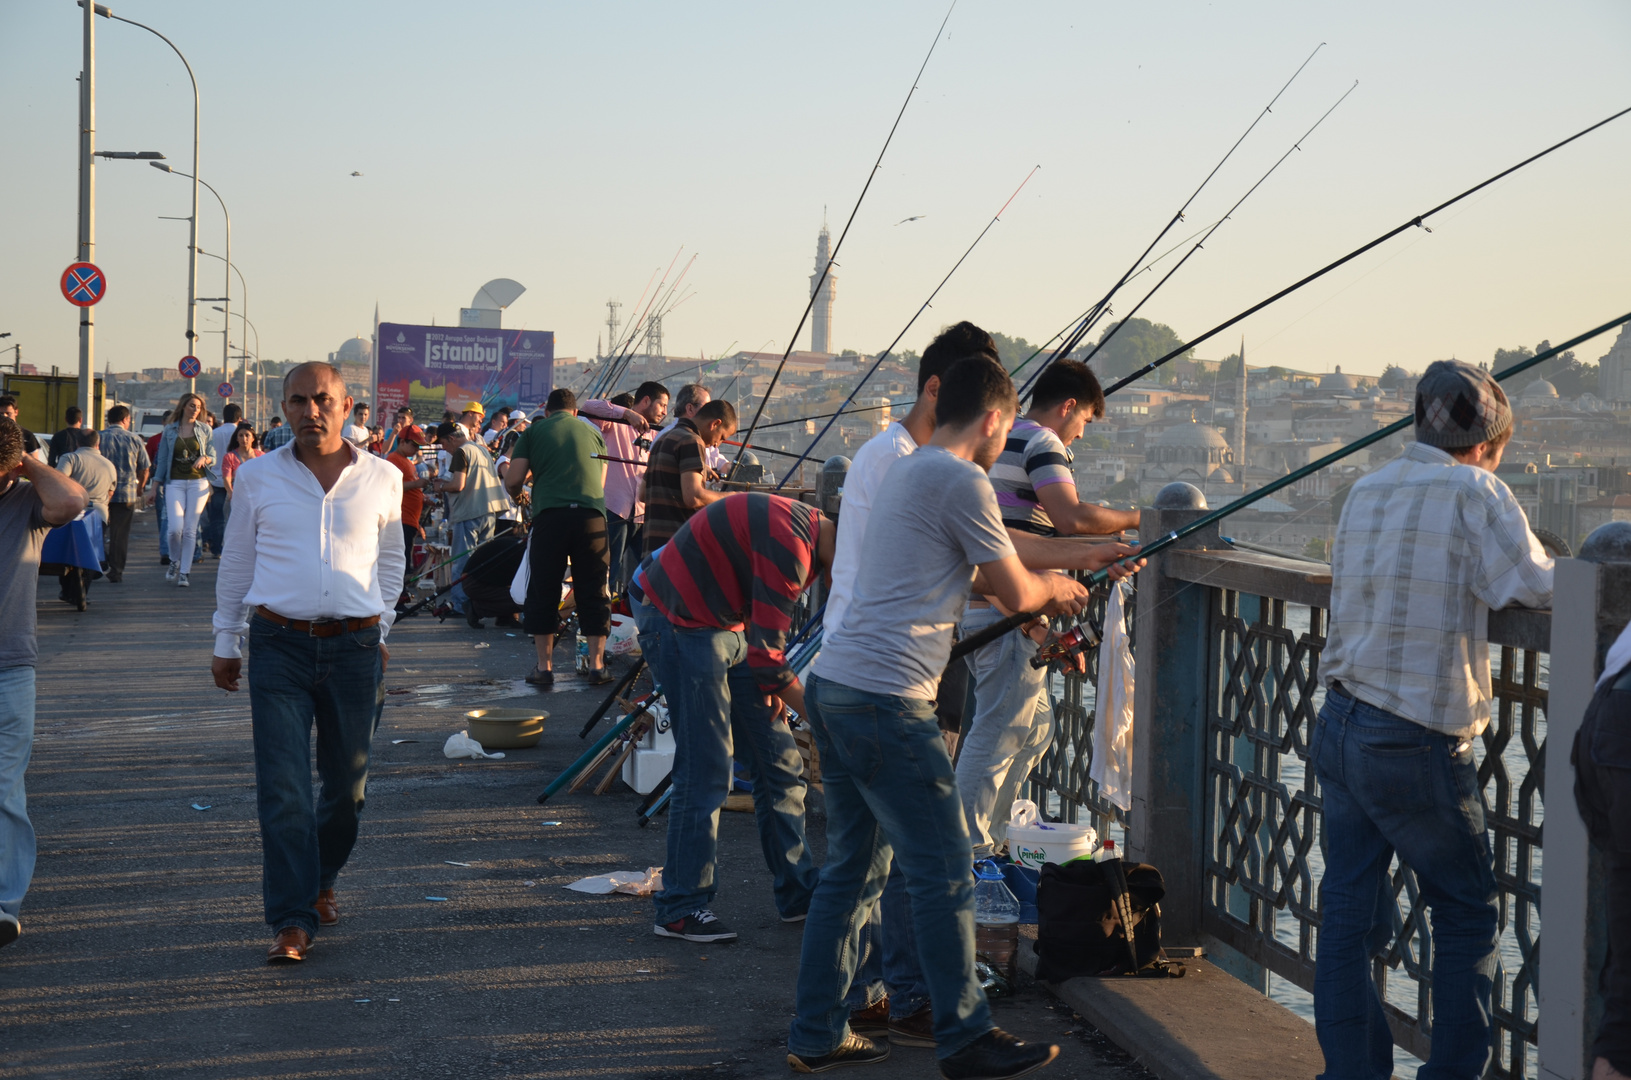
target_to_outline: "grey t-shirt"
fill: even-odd
[[[97,451],[86,447],[60,457],[57,464],[58,470],[81,485],[86,491],[90,506],[99,517],[105,527],[108,521],[110,496],[118,481],[118,471],[112,462]]]
[[[812,669],[822,678],[874,693],[931,700],[950,653],[952,634],[972,586],[975,566],[1015,554],[988,477],[977,465],[932,444],[893,464],[877,491],[862,541],[853,597],[841,627],[831,627]]]
[[[44,519],[41,501],[31,482],[17,481],[0,496],[0,562],[8,571],[0,579],[0,648],[0,669],[35,666],[37,659],[36,628],[36,596],[41,549],[50,526]]]

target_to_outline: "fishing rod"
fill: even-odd
[[[1133,558],[1147,558],[1208,527],[1264,498],[1328,467],[1351,454],[1404,431],[1415,423],[1414,416],[1406,416],[1280,478],[1142,546]],[[1495,382],[1504,381],[1602,334],[1631,321],[1631,313],[1627,313],[1493,375]],[[1040,617],[1040,612],[1023,612],[1008,617],[957,643],[952,650],[950,659],[956,659],[998,639],[1013,629]],[[1097,642],[1099,634],[1089,621],[1084,621],[1063,634],[1058,641],[1038,655],[1039,666]],[[1090,588],[1099,586],[1109,579],[1107,568],[1092,572],[1084,581]]]
[[[1173,267],[1166,272],[1122,319],[1112,325],[1081,361],[1087,363],[1125,326],[1160,288],[1166,284],[1196,252],[1200,251],[1211,237],[1234,213],[1279,167],[1292,153],[1300,150],[1303,142],[1340,106],[1359,84],[1357,79],[1345,93],[1301,136],[1225,214]]]
[[[686,299],[688,295],[676,300],[671,300],[698,257],[694,253],[677,279],[663,291],[673,267],[672,263],[639,319],[635,322],[620,354],[591,385],[591,397],[606,397],[631,363],[643,328],[648,334],[651,327]],[[683,247],[675,256],[675,263],[683,251]]]
[[[683,251],[682,244],[658,283],[656,292],[651,292],[651,278],[635,307],[641,311],[628,325],[626,336],[620,343],[608,342],[610,356],[607,363],[599,370],[593,373],[585,389],[591,397],[601,396],[595,391],[604,384],[610,372],[631,355],[652,306],[656,303],[669,276]],[[649,292],[651,300],[645,301]],[[645,302],[645,307],[641,309],[641,302]],[[656,269],[652,277],[656,279]]]
[[[790,339],[789,344],[773,374],[764,395],[760,400],[743,440],[750,441],[789,357],[825,283],[861,206],[867,195],[907,108],[918,87],[918,83],[942,36],[957,2],[952,0],[927,54],[886,137],[885,141],[838,239],[811,290],[810,298]]]
[[[931,304],[936,296],[993,227],[1041,166],[1037,164],[1027,175],[1019,186],[977,236],[911,317],[893,341],[875,360],[841,404],[837,414],[827,422],[805,450],[798,455],[795,465],[804,462],[830,430],[845,406],[852,402],[900,341]],[[780,490],[793,475],[790,467],[775,490]],[[744,442],[751,437],[751,427],[749,435],[744,437]]]
[[[1265,116],[1271,112],[1273,106],[1307,66],[1325,43],[1321,42],[1310,54],[1219,161],[1169,221],[1103,297],[1091,307],[1077,328],[1030,377],[1019,392],[1023,398],[1042,371],[1057,358],[1069,355],[1108,307],[1115,294],[1120,290],[1168,232],[1183,219],[1188,208]]]
[[[626,352],[617,368],[600,387],[596,396],[605,399],[614,396],[618,387],[631,366],[636,353],[631,350]],[[670,303],[665,299],[662,306],[645,321],[648,331],[653,324],[660,324],[663,319],[696,294],[689,289]]]
[[[639,309],[657,276],[660,267],[654,267],[653,272],[632,310]],[[618,341],[608,340],[606,361],[610,363],[614,356],[620,354],[620,346]],[[599,371],[592,369],[586,373],[586,380],[581,389],[586,390],[591,382],[599,375]]]
[[[1107,396],[1142,378],[1168,362],[1268,306],[1402,233],[1416,226],[1432,232],[1424,223],[1427,219],[1534,162],[1631,112],[1629,106],[1548,147],[1403,223],[1288,286],[1105,388]]]

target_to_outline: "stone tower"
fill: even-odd
[[[1234,417],[1232,422],[1230,443],[1234,461],[1234,478],[1244,486],[1247,461],[1246,432],[1247,395],[1247,379],[1244,340],[1242,336],[1239,355],[1240,360],[1239,369],[1236,379],[1234,398]]]
[[[831,354],[831,323],[833,302],[835,295],[836,277],[829,272],[823,281],[822,275],[831,257],[830,234],[824,221],[818,237],[815,261],[815,271],[810,278],[810,286],[814,301],[811,316],[811,350],[816,353]]]

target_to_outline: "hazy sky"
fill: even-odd
[[[670,355],[785,345],[804,304],[824,205],[837,237],[946,8],[934,2],[623,4],[115,0],[113,11],[166,32],[192,60],[203,95],[203,171],[233,210],[233,258],[250,285],[249,310],[267,358],[317,359],[368,328],[377,299],[384,320],[451,323],[485,280],[513,276],[529,290],[506,314],[506,326],[555,330],[558,355],[592,355],[611,297],[632,308],[649,276],[684,246],[696,295],[666,321]],[[1550,3],[1026,3],[962,0],[839,256],[835,347],[882,350],[1034,164],[1040,171],[902,344],[920,348],[939,325],[961,318],[1038,342],[1104,292],[1316,44],[1328,44],[1192,208],[1190,232],[1217,218],[1357,78],[1360,87],[1142,312],[1190,337],[1390,227],[1631,102],[1631,6],[1620,0],[1556,0]],[[1626,117],[1403,236],[1244,323],[1250,362],[1371,372],[1452,355],[1487,360],[1496,347],[1562,339],[1631,309],[1631,117]],[[70,0],[0,0],[0,326],[36,365],[77,363],[77,318],[56,287],[75,250],[77,8]],[[98,258],[111,287],[98,312],[97,368],[173,365],[183,352],[186,223],[189,184],[137,162],[98,165]],[[159,39],[125,24],[98,19],[98,147],[161,151],[180,169],[190,165],[191,104],[184,69]],[[204,192],[200,246],[222,253],[222,214]],[[220,295],[221,262],[201,259],[201,294]],[[1233,332],[1199,351],[1221,357],[1239,341]],[[218,364],[220,337],[206,335],[200,354]],[[1612,338],[1585,347],[1594,360]]]

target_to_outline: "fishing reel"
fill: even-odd
[[[633,446],[642,450],[649,451],[653,444],[653,439],[648,435],[642,435],[633,439],[632,444]]]
[[[1040,647],[1038,655],[1029,662],[1034,669],[1042,669],[1057,660],[1064,660],[1078,653],[1099,645],[1102,639],[1102,629],[1088,620],[1084,620],[1052,641]]]

